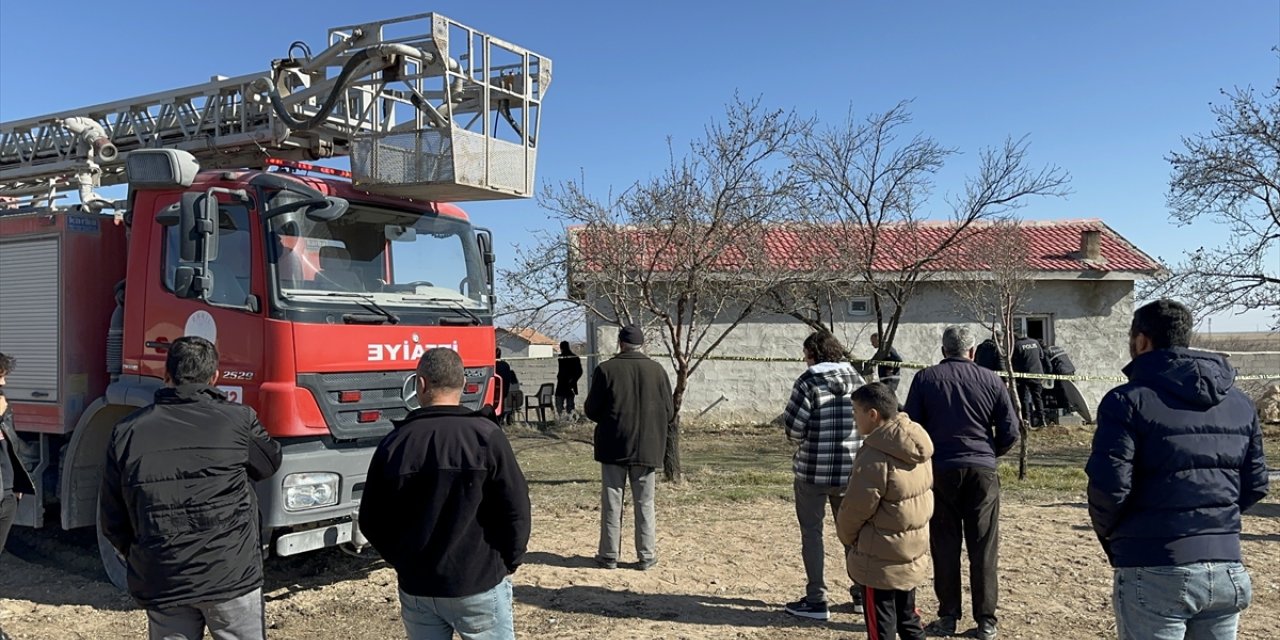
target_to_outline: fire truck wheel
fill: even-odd
[[[103,533],[101,525],[100,507],[95,526],[99,554],[106,576],[113,585],[122,591],[127,590],[127,572],[124,559],[109,542]]]

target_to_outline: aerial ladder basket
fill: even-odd
[[[402,79],[409,88],[406,96],[417,115],[412,121],[359,132],[352,139],[350,163],[355,186],[372,193],[437,201],[465,201],[533,196],[541,100],[550,82],[551,61],[522,48],[474,30],[437,15],[430,15],[430,42],[414,37],[414,45],[437,55],[433,63],[408,66]],[[349,32],[338,29],[330,31],[331,43],[350,37]]]
[[[190,152],[204,169],[265,167],[269,160],[315,160],[348,156],[355,186],[370,193],[431,201],[469,201],[528,197],[534,194],[540,105],[551,79],[551,60],[436,14],[428,13],[330,29],[326,48],[314,56],[305,42],[293,42],[286,58],[273,61],[269,72],[213,79],[203,84],[0,124],[0,198],[23,197],[52,204],[58,192],[79,189],[81,202],[95,209],[112,205],[94,191],[99,187],[126,182],[124,156],[137,149],[172,148]]]

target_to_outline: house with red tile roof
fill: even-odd
[[[1098,219],[1022,222],[1019,228],[1034,283],[1016,320],[1032,337],[1065,347],[1081,375],[1116,376],[1128,361],[1127,335],[1134,303],[1135,283],[1161,272],[1161,264]],[[724,420],[769,420],[783,410],[792,381],[805,368],[803,363],[709,360],[694,373],[684,403],[685,416]],[[981,341],[989,335],[956,293],[956,280],[980,277],[991,268],[971,249],[944,251],[924,269],[925,275],[904,313],[893,345],[906,361],[933,364],[939,360],[941,330],[951,324],[969,324]],[[782,226],[765,232],[763,243],[749,262],[777,269],[807,270],[828,252],[855,251],[866,244],[859,231]],[[718,356],[798,359],[807,327],[788,315],[763,313],[740,325],[716,352]],[[907,226],[882,226],[869,264],[886,281],[955,230],[947,223],[926,222]],[[871,357],[869,336],[877,330],[871,299],[852,287],[835,312],[836,334],[856,356]],[[631,228],[620,232],[634,235],[629,244],[660,271],[682,257],[646,237],[652,232]],[[616,328],[588,319],[588,352],[609,354],[616,348]],[[599,268],[602,260],[593,253],[599,243],[584,229],[570,229],[570,240],[581,258],[579,269]],[[1092,407],[1115,382],[1101,380],[1076,383],[1087,403]],[[717,268],[737,274],[748,261],[730,249],[717,258]],[[898,395],[905,400],[914,369],[904,369]],[[660,359],[660,341],[650,341],[652,355]],[[569,286],[591,295],[578,281]],[[980,224],[964,233],[981,232]]]
[[[559,342],[531,328],[523,327],[501,328],[496,328],[496,341],[505,358],[552,358],[558,350]]]

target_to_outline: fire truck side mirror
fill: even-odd
[[[219,227],[219,209],[216,194],[210,192],[189,192],[182,195],[177,216],[179,232],[180,261],[184,263],[206,263],[217,258]],[[158,217],[157,221],[164,225],[165,220]]]

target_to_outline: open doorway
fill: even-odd
[[[1025,316],[1016,316],[1014,319],[1015,326],[1022,329],[1027,336],[1041,341],[1044,345],[1049,346],[1054,344],[1053,335],[1052,316],[1048,315],[1027,315]]]

